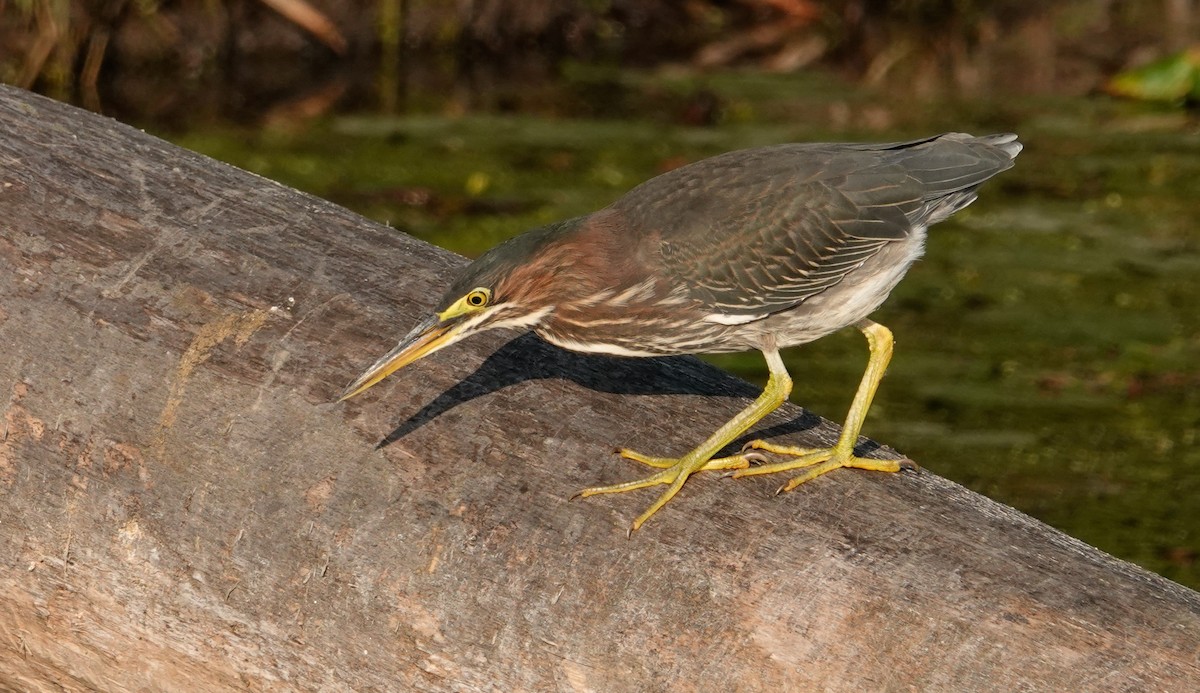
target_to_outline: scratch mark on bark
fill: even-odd
[[[263,325],[269,316],[269,311],[253,309],[246,312],[227,315],[200,328],[181,357],[169,390],[166,402],[160,416],[159,429],[154,445],[154,450],[158,459],[165,462],[167,436],[174,423],[194,369],[209,359],[214,349],[223,342],[232,337],[239,348]]]
[[[105,298],[113,298],[119,295],[123,287],[133,279],[146,263],[165,249],[174,245],[183,234],[176,230],[164,230],[155,242],[154,246],[143,252],[129,261],[125,271],[112,285],[104,289],[100,294]],[[190,251],[190,247],[195,245],[194,241],[187,244],[183,251]]]
[[[162,229],[151,248],[129,260],[125,271],[113,284],[102,291],[103,298],[113,298],[118,296],[123,287],[131,281],[146,263],[165,250],[176,246],[182,238],[183,242],[175,251],[179,256],[192,253],[199,243],[200,234],[191,232],[167,219],[161,209],[153,203],[153,196],[149,194],[144,173],[135,169],[132,176],[141,191],[142,211],[146,213],[142,223],[149,227],[157,226]],[[194,226],[207,217],[212,210],[217,209],[218,213],[213,218],[220,215],[220,200],[214,200],[209,203],[184,214],[183,219],[189,222],[189,227]]]
[[[294,331],[298,328],[311,316],[320,314],[340,299],[352,298],[350,294],[344,292],[334,295],[314,308],[305,312],[276,342],[280,347],[271,358],[270,363],[271,367],[264,382],[260,386],[257,400],[252,408],[256,410],[262,406],[265,393],[273,384],[280,369],[284,366],[291,356],[290,352],[281,346],[287,341]],[[289,297],[286,306],[272,306],[269,311],[289,315],[295,300]]]
[[[293,332],[311,316],[320,314],[332,304],[341,299],[347,298],[351,298],[351,294],[343,292],[335,295],[331,297],[314,308],[308,311],[298,320],[279,338],[278,343],[281,344],[287,340]]]

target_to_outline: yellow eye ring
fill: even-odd
[[[474,308],[480,308],[486,306],[490,297],[490,293],[485,289],[476,289],[467,294],[464,300],[467,305]]]

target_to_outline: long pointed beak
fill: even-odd
[[[389,352],[377,361],[352,383],[346,389],[337,402],[341,402],[355,396],[376,384],[397,370],[457,340],[464,324],[461,320],[440,321],[436,316],[432,316],[416,327]]]

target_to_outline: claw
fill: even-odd
[[[767,464],[769,461],[767,457],[761,453],[752,451],[750,452],[745,452],[740,456],[743,458],[749,463],[760,464]]]

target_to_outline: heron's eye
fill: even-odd
[[[475,308],[481,308],[488,304],[490,297],[490,292],[486,289],[480,288],[472,291],[466,295],[465,300],[466,304]]]

